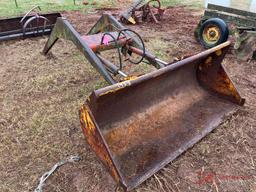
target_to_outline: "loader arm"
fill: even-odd
[[[91,29],[88,34],[80,35],[74,28],[66,19],[62,17],[58,18],[55,26],[44,48],[43,53],[46,55],[49,51],[52,48],[59,38],[61,38],[72,41],[75,45],[83,54],[86,58],[92,65],[104,78],[109,84],[114,84],[117,82],[123,80],[115,76],[120,76],[124,78],[129,78],[133,76],[125,73],[122,69],[123,63],[125,60],[133,64],[137,64],[141,63],[145,58],[148,62],[146,63],[152,65],[158,69],[165,67],[168,63],[161,60],[146,50],[144,42],[141,36],[136,32],[130,29],[125,28],[122,24],[117,21],[112,15],[103,14],[97,22]],[[119,59],[119,63],[113,63],[102,57],[101,52],[112,49],[116,49],[118,54]],[[135,61],[131,59],[131,54],[137,55],[140,59]],[[128,54],[130,57],[127,59]],[[126,59],[122,59],[123,56]]]
[[[66,19],[62,17],[59,17],[51,34],[44,48],[43,53],[44,54],[46,55],[54,45],[57,41],[60,37],[61,38],[72,41],[88,60],[92,65],[104,78],[109,84],[113,84],[117,83],[115,81],[108,72],[106,68],[105,68],[103,64],[93,51],[90,48],[82,39],[80,35]]]

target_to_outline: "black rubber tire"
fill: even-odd
[[[229,30],[228,26],[225,21],[219,18],[212,18],[205,21],[200,28],[199,33],[199,40],[202,45],[206,48],[211,48],[216,46],[227,41],[229,36]],[[220,36],[217,42],[213,43],[208,43],[208,42],[204,40],[203,35],[205,29],[208,29],[206,28],[212,25],[216,27],[217,27],[220,32]]]

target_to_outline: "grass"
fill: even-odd
[[[7,17],[16,15],[20,15],[24,14],[33,7],[37,5],[41,7],[43,13],[44,12],[62,11],[67,10],[78,10],[89,9],[93,7],[109,6],[113,6],[115,2],[113,0],[109,1],[105,0],[99,1],[100,0],[95,1],[97,3],[92,5],[93,1],[94,0],[90,0],[86,1],[90,4],[86,5],[83,5],[83,0],[75,0],[75,4],[74,5],[74,0],[27,0],[21,1],[17,0],[17,4],[18,6],[17,8],[14,0],[1,0],[0,3],[0,17]]]
[[[83,5],[83,0],[75,0],[75,4],[74,5],[74,0],[26,0],[20,1],[22,0],[17,0],[17,5],[16,7],[15,0],[1,0],[0,3],[0,17],[7,17],[16,15],[20,15],[24,14],[33,7],[37,5],[41,6],[42,12],[60,11],[67,10],[85,10],[97,7],[97,8],[102,7],[116,6],[118,4],[116,0],[95,0],[97,1],[89,0],[86,1],[90,4],[86,5]],[[199,0],[185,0],[181,2],[178,0],[161,0],[162,5],[164,6],[168,6],[183,5],[190,6],[194,8],[201,8],[203,4],[202,5],[202,0],[198,1]],[[129,5],[131,1],[132,0],[128,0],[126,4]],[[94,1],[97,4],[93,4]]]
[[[53,11],[58,10],[69,10],[80,9],[81,7],[81,0],[76,0],[76,4],[75,6],[72,0],[64,1],[61,3],[63,1],[57,0],[48,1],[46,0],[41,0],[21,1],[17,0],[18,7],[17,8],[14,0],[1,0],[0,3],[0,15],[1,17],[5,17],[14,15],[18,15],[23,14],[30,9],[35,6],[38,5],[41,7],[43,12]]]
[[[171,6],[182,5],[187,6],[193,8],[202,8],[203,6],[203,0],[184,0],[182,1],[178,0],[161,0],[162,5],[165,6]]]
[[[25,13],[33,7],[38,5],[42,8],[42,12],[60,11],[69,10],[89,10],[93,8],[107,7],[111,7],[111,6],[115,7],[120,4],[117,0],[87,0],[88,5],[83,5],[83,0],[26,0],[20,1],[22,0],[17,0],[17,7],[14,0],[0,0],[0,17],[7,17],[16,15],[20,15]],[[176,0],[161,0],[161,4],[165,7],[170,6],[183,5],[195,9],[200,9],[204,7],[205,0],[186,0],[182,1]],[[233,0],[230,6],[244,9],[248,9],[250,6],[251,0],[246,0],[242,2],[238,0]],[[123,7],[127,7],[133,0],[129,0],[125,2],[120,5]]]
[[[166,61],[170,61],[171,57],[170,59],[167,53],[162,50],[167,50],[169,48],[174,46],[170,45],[170,42],[166,41],[164,41],[160,38],[153,38],[155,39],[150,39],[147,48],[148,46],[152,53],[154,53],[158,58],[162,58],[161,59]]]

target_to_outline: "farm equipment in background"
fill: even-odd
[[[160,0],[150,0],[147,2],[146,2],[143,0],[135,0],[131,6],[125,11],[122,14],[121,12],[120,21],[123,23],[130,23],[135,24],[142,21],[143,22],[154,21],[155,23],[159,23],[159,21],[161,21],[165,10],[161,8],[161,4]]]
[[[1,19],[0,22],[0,42],[3,41],[22,38],[25,39],[25,38],[34,37],[45,35],[49,35],[58,17],[61,17],[61,14],[59,13],[39,14],[36,10],[36,9],[41,10],[39,6],[35,6],[37,7],[34,7],[29,11],[22,17],[17,17],[5,19]]]
[[[43,51],[46,54],[60,37],[72,41],[88,60],[91,64],[105,79],[111,85],[94,91],[80,109],[80,121],[83,132],[88,143],[101,160],[118,184],[128,191],[137,186],[173,160],[204,137],[220,124],[225,116],[235,110],[239,105],[243,105],[245,101],[240,95],[221,63],[230,45],[230,41],[218,46],[175,63],[169,63],[162,61],[146,50],[145,45],[139,34],[122,26],[115,18],[109,15],[103,15],[87,35],[80,35],[66,19],[59,18]],[[148,64],[155,66],[155,71],[136,77],[123,71],[123,65],[119,62],[122,58],[134,64],[138,64],[146,60]],[[110,61],[103,57],[103,52],[110,49],[116,51],[120,59],[117,64]],[[125,77],[120,83],[115,79],[116,74]],[[140,59],[134,62],[133,54],[139,55]]]
[[[244,60],[249,60],[253,58],[255,59],[256,43],[256,13],[246,11],[233,8],[216,5],[212,4],[208,4],[207,8],[205,11],[204,15],[199,23],[197,28],[195,32],[195,37],[204,47],[209,48],[216,46],[224,42],[228,39],[229,33],[233,36],[235,40],[235,44],[234,46],[235,52],[239,59]],[[229,30],[228,24],[231,28],[233,29]]]

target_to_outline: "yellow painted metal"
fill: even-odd
[[[218,26],[214,25],[209,25],[204,29],[203,34],[203,40],[208,44],[214,44],[218,42],[221,36],[221,32]]]

